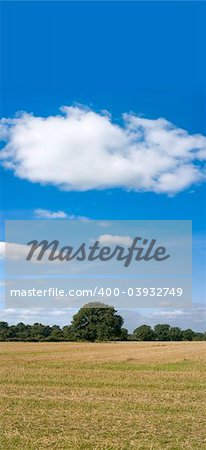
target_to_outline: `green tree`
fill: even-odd
[[[183,330],[182,333],[182,339],[185,341],[192,341],[194,337],[195,334],[193,330],[191,329],[185,329],[187,330]]]
[[[95,303],[90,303],[81,308],[78,312],[73,318],[69,331],[74,338],[74,340],[102,341],[109,340],[122,340],[123,336],[126,340],[126,330],[122,328],[123,322],[123,318],[119,315],[117,315],[114,307],[109,306],[102,303],[94,302]]]
[[[60,341],[64,340],[63,332],[62,331],[60,327],[61,326],[54,325],[50,328],[50,332],[48,336],[47,338],[46,336],[46,340],[51,341]]]
[[[70,341],[74,341],[75,340],[74,333],[73,333],[71,325],[67,326],[64,326],[63,329],[63,336],[64,340]]]
[[[31,340],[38,341],[45,340],[50,334],[51,328],[48,326],[43,325],[40,323],[34,323],[31,327],[31,331],[30,336]]]
[[[178,327],[171,327],[170,330],[170,340],[173,341],[181,341],[182,339],[182,330]]]
[[[30,339],[31,327],[30,325],[26,325],[22,322],[21,322],[16,325],[14,325],[10,327],[11,335],[12,340],[22,341],[26,341]]]
[[[144,341],[151,341],[155,340],[155,334],[151,327],[147,325],[142,325],[138,327],[133,331],[133,337],[135,340]]]
[[[204,333],[198,332],[194,332],[193,339],[195,341],[203,341],[204,339]]]
[[[170,331],[170,325],[166,324],[157,324],[154,328],[154,329],[156,340],[161,341],[169,341],[171,340]]]
[[[4,341],[8,339],[10,336],[10,328],[7,322],[1,321],[0,324],[0,341]]]

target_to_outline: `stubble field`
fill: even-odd
[[[47,449],[98,450],[126,449],[157,450],[162,449],[179,450],[184,449],[201,450],[206,449],[205,406],[206,342],[166,343],[141,343],[130,342],[126,343],[0,343],[1,365],[1,430],[0,449],[43,450]]]

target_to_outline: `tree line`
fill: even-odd
[[[133,333],[129,334],[127,329],[123,328],[123,319],[113,307],[100,303],[89,303],[80,309],[73,317],[71,324],[66,326],[61,327],[57,325],[50,326],[39,323],[35,323],[32,325],[28,325],[21,322],[16,325],[10,325],[5,321],[0,322],[0,341],[18,341],[31,342],[48,341],[52,342],[65,341],[88,341],[92,342],[99,341],[113,341],[115,340],[126,341],[206,341],[206,333],[196,332],[191,329],[187,329],[183,330],[178,327],[173,327],[167,324],[158,324],[153,327],[144,324],[134,329]]]

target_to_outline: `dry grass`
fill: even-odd
[[[162,449],[179,450],[184,449],[201,450],[206,449],[204,408],[205,404],[204,388],[206,347],[204,342],[180,343],[132,343],[108,343],[96,344],[74,343],[4,343],[0,344],[1,360],[1,449],[38,450],[50,449],[95,450],[115,449],[156,450]]]

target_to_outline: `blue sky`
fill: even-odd
[[[131,113],[152,120],[163,118],[191,134],[206,135],[205,112],[205,85],[206,75],[204,53],[205,31],[203,26],[205,21],[205,4],[201,2],[44,2],[2,2],[2,88],[1,117],[14,117],[17,111],[26,111],[40,117],[56,116],[61,106],[79,104],[89,106],[95,113],[106,109],[112,116],[112,122],[122,126],[122,113]],[[94,184],[91,190],[64,190],[41,180],[41,184],[15,175],[13,170],[1,168],[2,186],[2,219],[34,219],[36,209],[65,212],[68,216],[82,216],[94,219],[191,219],[193,223],[194,253],[193,269],[194,279],[194,304],[200,304],[199,308],[203,307],[205,290],[204,286],[206,266],[203,247],[205,240],[205,225],[206,219],[204,210],[205,184],[202,180],[191,184],[173,194],[151,190],[135,190],[128,186],[113,186],[108,182],[103,189],[96,189]],[[195,324],[192,318],[197,315],[193,308],[190,318],[191,326],[203,329],[205,325],[202,310]],[[178,322],[180,315],[183,326],[186,315],[179,313],[172,320]],[[154,320],[147,317],[147,322]]]

